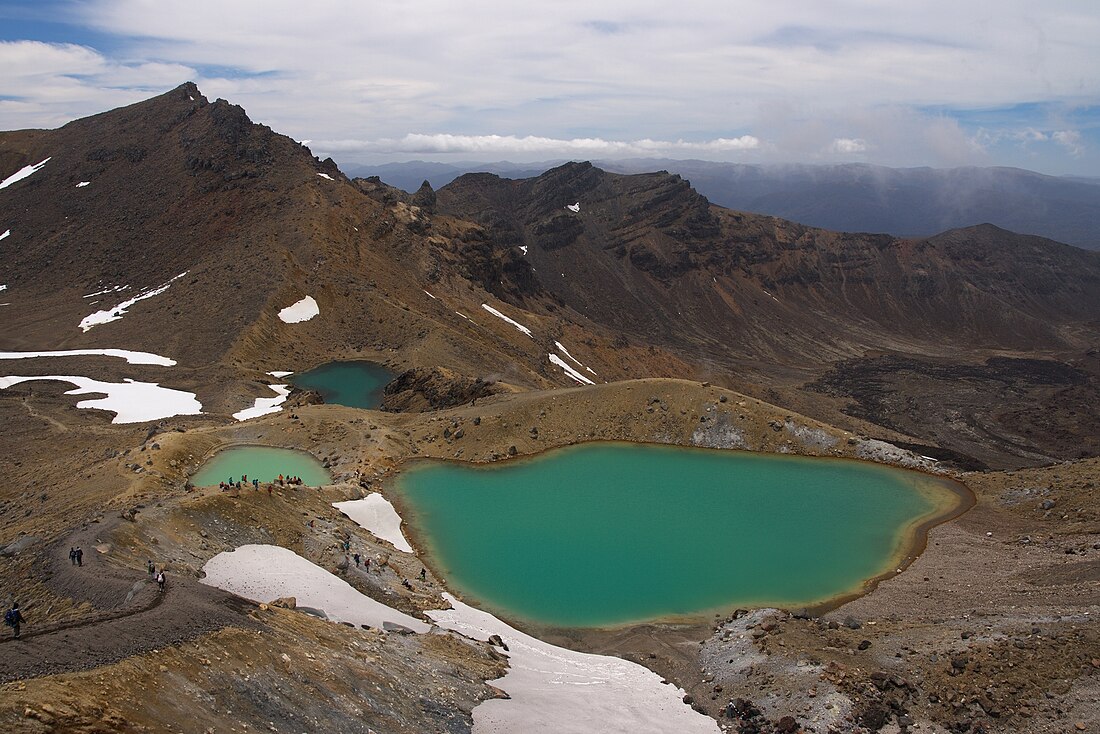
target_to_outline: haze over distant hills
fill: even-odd
[[[899,236],[927,236],[949,229],[988,223],[1019,233],[1034,234],[1087,249],[1100,250],[1100,179],[1049,176],[1017,168],[891,168],[861,164],[829,165],[755,165],[667,159],[634,159],[598,162],[604,170],[623,173],[640,173],[663,169],[682,176],[713,203],[733,209],[772,215],[809,225],[842,231],[883,232]],[[426,179],[437,189],[465,172],[484,171],[518,179],[534,176],[561,162],[514,164],[505,162],[451,164],[415,161],[349,169],[349,175],[378,176],[387,183],[412,192]]]

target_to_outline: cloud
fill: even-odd
[[[1006,7],[994,0],[887,4],[858,0],[837,4],[774,0],[742,0],[735,13],[718,0],[664,4],[579,0],[534,5],[494,0],[465,5],[434,0],[412,3],[331,1],[303,5],[296,0],[192,0],[188,4],[124,0],[86,0],[65,4],[64,24],[111,39],[110,51],[79,44],[42,44],[18,48],[14,58],[0,50],[0,129],[17,122],[48,125],[134,101],[192,78],[209,97],[222,96],[244,106],[252,117],[297,138],[336,141],[396,141],[390,148],[441,147],[448,150],[611,149],[634,151],[652,147],[704,156],[748,155],[802,160],[856,155],[882,162],[903,159],[916,164],[976,160],[984,154],[974,127],[951,126],[967,111],[1007,108],[1024,103],[1094,108],[1100,98],[1100,48],[1100,5]],[[1012,128],[1089,133],[1077,120],[1054,123],[1035,114]],[[798,113],[772,129],[759,124],[784,106]],[[422,130],[451,134],[456,139],[425,141],[405,137]],[[917,143],[878,125],[893,115]],[[841,124],[861,116],[867,126]]]
[[[831,152],[841,154],[854,154],[866,152],[868,148],[867,142],[861,139],[843,138],[838,138],[833,140],[830,146]]]
[[[1083,153],[1084,148],[1081,142],[1081,134],[1077,131],[1073,130],[1053,131],[1050,136],[1052,140],[1066,148],[1073,156],[1079,156]]]
[[[660,156],[678,153],[723,153],[755,150],[761,147],[761,140],[751,135],[697,142],[644,139],[629,141],[606,140],[599,138],[580,138],[564,139],[534,136],[427,134],[409,134],[399,139],[357,140],[313,140],[313,147],[323,153],[357,152],[421,154],[517,155],[612,156]]]

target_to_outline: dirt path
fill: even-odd
[[[39,558],[47,586],[59,595],[90,604],[96,611],[82,618],[46,625],[36,625],[33,609],[26,612],[29,623],[24,626],[18,641],[7,634],[0,642],[0,682],[82,670],[112,663],[131,656],[183,642],[230,625],[242,627],[252,626],[247,614],[252,605],[248,602],[192,579],[170,576],[164,592],[160,592],[148,574],[116,567],[93,547],[94,535],[104,536],[105,528],[101,526],[79,531],[52,546]],[[78,546],[84,550],[83,567],[73,566],[68,559],[68,548]]]

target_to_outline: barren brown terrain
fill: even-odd
[[[49,131],[0,132],[0,176],[52,156],[46,167],[0,193],[4,298],[0,351],[123,348],[171,356],[177,366],[135,365],[106,355],[0,360],[0,375],[89,375],[104,381],[141,380],[195,393],[203,413],[127,424],[105,411],[80,408],[64,382],[31,381],[0,388],[0,601],[20,600],[27,621],[20,640],[0,639],[0,728],[12,732],[470,731],[477,703],[503,694],[491,685],[508,664],[495,647],[450,633],[411,635],[338,625],[304,609],[249,602],[200,583],[205,561],[247,542],[284,546],[338,575],[364,593],[409,614],[442,607],[444,586],[430,571],[417,581],[421,560],[373,537],[330,505],[379,490],[414,456],[492,463],[584,441],[617,440],[857,458],[948,474],[974,492],[973,508],[928,532],[926,549],[900,572],[840,606],[806,610],[735,610],[704,625],[651,624],[605,631],[529,630],[552,643],[636,660],[688,691],[686,701],[730,731],[1100,732],[1100,462],[1099,367],[1100,255],[983,226],[918,240],[835,233],[712,206],[675,175],[616,176],[576,163],[521,182],[477,174],[411,196],[375,180],[353,180],[225,101],[209,102],[190,84],[160,97]],[[300,370],[342,359],[371,359],[399,373],[380,411],[327,405],[296,391],[279,412],[240,423],[230,415],[272,394],[272,370]],[[213,452],[244,443],[307,450],[330,468],[332,485],[223,492],[189,487],[188,479]],[[81,331],[81,318],[121,301],[84,298],[106,287],[154,288],[185,272],[166,292],[134,304],[120,320]],[[561,342],[595,383],[580,386],[549,359]],[[307,323],[285,324],[276,313],[309,294],[321,312]],[[345,536],[376,562],[371,572],[341,566]],[[144,567],[149,559],[168,570],[167,590],[159,593]],[[486,303],[528,328],[530,335],[487,312]],[[84,549],[84,567],[69,564],[68,548]]]

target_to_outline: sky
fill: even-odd
[[[410,160],[514,162],[652,157],[763,163],[868,163],[892,166],[1015,166],[1057,175],[1100,176],[1100,6],[1095,0],[678,0],[564,0],[535,4],[504,0],[314,0],[31,0],[0,0],[0,130],[56,127],[80,117],[132,103],[194,80],[209,99],[224,98],[245,108],[251,118],[307,144],[315,154],[348,165]]]

